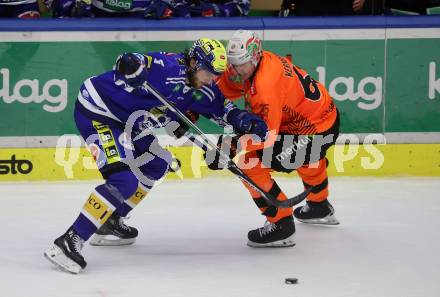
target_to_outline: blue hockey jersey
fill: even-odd
[[[115,71],[109,71],[98,76],[92,77],[86,80],[81,87],[78,96],[78,103],[101,122],[106,123],[105,121],[118,122],[124,125],[135,111],[143,111],[143,116],[135,119],[136,129],[143,130],[147,128],[161,128],[173,120],[178,120],[177,116],[166,108],[153,94],[142,88],[132,88],[121,79],[119,79]],[[180,110],[184,112],[191,111],[205,116],[215,121],[222,126],[227,125],[226,117],[229,112],[237,107],[225,98],[215,83],[210,86],[204,86],[200,89],[195,89],[186,84],[186,69],[183,54],[178,54],[153,52],[146,54],[148,74],[148,82],[158,90]]]

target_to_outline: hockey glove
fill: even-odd
[[[124,53],[117,57],[114,68],[115,74],[114,80],[117,85],[123,83],[133,88],[141,88],[147,79],[148,75],[148,72],[145,66],[145,56],[141,54],[137,53]]]
[[[218,138],[217,147],[225,153],[231,160],[235,157],[238,151],[238,136],[222,135]],[[204,152],[204,157],[207,165],[209,169],[214,170],[224,170],[228,161],[227,159],[221,158],[220,154],[216,150],[212,149]]]
[[[185,135],[185,133],[189,130],[189,126],[185,123],[182,121],[178,121],[179,125],[173,132],[174,136],[178,139]],[[184,114],[194,123],[198,120],[199,116],[200,115],[196,113],[191,111],[189,111]]]
[[[268,132],[268,128],[266,124],[259,116],[237,108],[230,111],[227,116],[227,121],[232,125],[234,129],[237,134],[255,134],[263,141],[265,140],[267,132]]]

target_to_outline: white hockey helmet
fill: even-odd
[[[251,61],[256,66],[260,60],[262,52],[262,48],[261,41],[254,31],[253,32],[246,30],[237,30],[229,41],[227,48],[227,54],[229,63],[233,65],[241,65],[249,61]]]

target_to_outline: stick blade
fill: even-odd
[[[295,196],[283,201],[277,201],[276,206],[280,208],[289,208],[294,206],[300,203],[307,198],[312,189],[313,188],[308,188],[308,189],[301,193]]]

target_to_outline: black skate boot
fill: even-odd
[[[67,232],[58,238],[54,241],[54,245],[44,253],[45,257],[59,268],[64,271],[76,274],[86,267],[87,264],[84,259],[80,252],[83,248],[84,240],[76,233],[72,227],[67,230]]]
[[[129,245],[134,243],[138,235],[138,231],[136,228],[128,226],[124,223],[123,218],[119,216],[115,211],[106,222],[97,230],[93,236],[90,241],[90,245],[99,246],[112,246]]]
[[[281,219],[275,223],[271,223],[267,221],[263,227],[253,230],[249,231],[248,236],[248,241],[247,245],[251,247],[291,247],[295,245],[293,238],[295,233],[295,226],[292,215]]]
[[[299,207],[294,210],[294,215],[300,222],[312,224],[333,225],[338,225],[339,222],[334,215],[334,210],[333,206],[329,203],[327,199],[321,202],[315,202],[307,201],[306,205]]]

